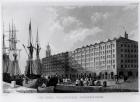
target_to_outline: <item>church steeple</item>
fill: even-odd
[[[51,49],[49,43],[48,43],[46,51],[46,57],[50,57],[51,55]]]

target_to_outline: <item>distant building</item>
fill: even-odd
[[[125,37],[114,38],[113,40],[107,39],[109,40],[105,42],[95,43],[95,44],[75,49],[75,50],[70,52],[62,53],[56,55],[46,56],[46,58],[44,58],[43,57],[42,62],[44,66],[44,73],[46,73],[48,75],[52,75],[57,74],[68,77],[73,78],[88,77],[92,77],[99,76],[102,78],[106,79],[110,79],[114,78],[114,75],[124,76],[122,75],[131,76],[138,76],[138,42],[128,39],[128,35],[125,31]]]
[[[68,52],[64,52],[66,53],[60,53],[55,55],[47,56],[47,57],[42,59],[43,69],[43,74],[50,76],[53,75],[65,76],[65,75],[67,72],[68,67],[69,69],[68,64]]]

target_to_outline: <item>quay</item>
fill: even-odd
[[[32,88],[28,88],[21,86],[17,85],[13,88],[11,87],[11,83],[9,83],[3,82],[3,92],[6,93],[37,93],[37,90]]]
[[[131,80],[133,79],[129,80],[126,82],[120,82],[119,84],[115,84],[114,81],[108,81],[108,83],[107,87],[99,86],[79,86],[71,85],[67,84],[67,85],[62,84],[58,84],[55,86],[53,91],[49,92],[50,93],[82,93],[80,92],[85,93],[93,93],[91,92],[97,93],[104,92],[102,93],[111,92],[138,92],[138,81],[137,79],[133,80],[135,79]],[[6,93],[38,93],[37,90],[37,89],[23,87],[23,86],[16,85],[15,88],[12,88],[10,83],[3,82],[3,92]],[[48,89],[51,89],[49,88],[44,88],[44,89],[42,88],[43,91],[39,92],[40,93],[48,93]]]

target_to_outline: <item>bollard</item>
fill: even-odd
[[[16,81],[11,81],[11,87],[14,88],[16,87]]]

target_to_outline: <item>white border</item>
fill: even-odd
[[[2,91],[2,84],[0,84],[1,95],[0,96],[0,102],[20,102],[18,101],[27,102],[40,102],[38,101],[45,102],[53,102],[58,101],[56,102],[63,101],[76,102],[78,101],[83,102],[88,101],[101,102],[105,101],[103,102],[138,102],[138,101],[140,98],[140,94],[139,92],[129,93],[60,93],[53,93],[37,94],[39,93],[33,94],[14,94],[15,93],[9,94],[3,94]],[[69,0],[64,1],[64,0],[29,0],[11,0],[13,1],[7,0],[2,0],[0,4],[0,15],[1,13],[1,5],[2,3],[17,2],[46,2],[51,5],[82,5],[96,5],[100,6],[105,5],[110,6],[125,5],[135,3],[140,3],[139,1],[133,0],[116,0],[112,1],[104,0],[97,0],[99,1],[93,0],[87,1],[83,0],[79,0],[75,1]],[[2,39],[2,31],[0,28],[0,39]],[[3,49],[2,48],[2,43],[0,45],[0,49]],[[2,63],[2,60],[0,56],[0,60]],[[2,55],[1,50],[0,50],[0,54]],[[1,18],[0,20],[0,24],[2,24],[1,22]],[[138,21],[140,25],[140,20],[138,20]],[[2,77],[0,73],[0,78]],[[0,66],[0,68],[1,70],[2,68]],[[140,54],[140,49],[139,51]],[[2,40],[0,41],[2,42]],[[139,47],[140,48],[140,44]],[[140,33],[140,30],[139,31]],[[140,64],[140,61],[139,62]]]

